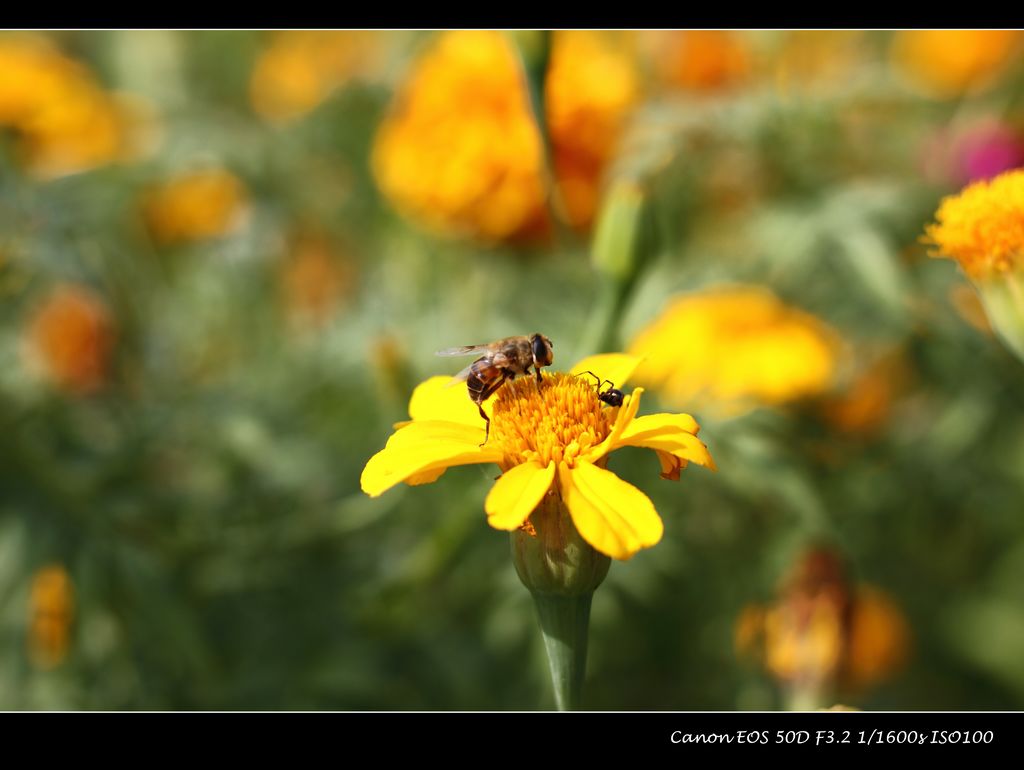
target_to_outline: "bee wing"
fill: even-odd
[[[474,364],[470,364],[458,373],[447,383],[445,387],[448,388],[466,381],[471,373]]]
[[[458,356],[469,355],[477,353],[485,352],[489,349],[490,345],[476,345],[455,347],[437,351],[434,355],[441,356]]]

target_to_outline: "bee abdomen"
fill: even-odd
[[[483,400],[483,395],[486,390],[486,384],[472,372],[466,381],[468,391],[473,401],[479,403]]]
[[[506,374],[503,370],[493,366],[486,357],[480,359],[473,364],[466,381],[470,398],[479,405],[497,390],[505,380]]]

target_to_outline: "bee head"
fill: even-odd
[[[535,366],[542,367],[551,365],[553,361],[553,345],[549,338],[538,333],[531,336],[532,352]]]

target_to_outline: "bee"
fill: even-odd
[[[489,436],[489,419],[482,407],[482,403],[500,388],[506,380],[514,380],[517,376],[529,374],[530,366],[534,368],[539,388],[541,381],[541,367],[550,366],[553,361],[553,343],[544,335],[538,333],[528,336],[513,336],[482,345],[463,346],[437,351],[436,356],[455,356],[481,354],[475,361],[453,377],[449,386],[465,381],[470,398],[478,407],[481,417],[486,421],[485,445]]]
[[[596,374],[588,370],[578,373],[576,376],[587,374],[594,377],[598,383],[597,387],[598,391],[597,395],[599,400],[608,405],[614,407],[620,407],[623,403],[625,395],[620,389],[615,388],[613,383],[609,380],[601,380]],[[599,390],[606,382],[610,387],[604,391]]]

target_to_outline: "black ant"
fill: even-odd
[[[625,395],[622,391],[614,387],[614,383],[609,380],[601,380],[598,375],[589,370],[575,374],[577,377],[587,373],[598,381],[598,391],[597,396],[599,400],[608,405],[614,407],[620,407],[623,403]],[[602,392],[600,389],[605,383],[609,384],[609,388]]]

